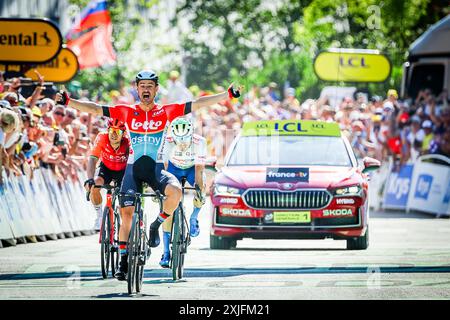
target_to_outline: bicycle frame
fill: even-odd
[[[105,206],[108,207],[109,211],[109,215],[111,224],[111,227],[109,231],[110,233],[110,244],[114,246],[114,230],[115,226],[114,215],[115,214],[113,209],[115,205],[117,197],[118,191],[117,187],[115,185],[114,187],[107,185],[94,185],[94,188],[102,188],[107,190],[106,198],[106,202]],[[103,231],[101,228],[99,235],[99,243],[101,243],[101,236]],[[102,223],[102,227],[103,229],[103,225]]]
[[[185,214],[184,203],[185,190],[195,190],[195,187],[185,187],[186,177],[181,177],[182,192],[182,196],[179,203],[178,207],[174,212],[174,216],[171,229],[171,233],[172,255],[170,265],[173,275],[173,280],[177,280],[182,278],[184,261],[184,256],[187,252],[187,247],[190,243],[190,235],[188,229],[188,225]],[[175,230],[173,228],[181,228]],[[179,223],[174,223],[176,221]]]
[[[124,193],[119,193],[120,196],[133,196],[135,209],[134,210],[130,232],[128,239],[128,275],[127,279],[128,287],[128,293],[132,294],[136,284],[136,291],[140,292],[142,285],[142,281],[145,264],[151,253],[150,248],[148,245],[148,240],[144,220],[144,213],[142,209],[142,198],[149,197],[155,197],[159,198],[160,208],[162,210],[164,197],[157,191],[154,193],[136,193],[132,195]]]

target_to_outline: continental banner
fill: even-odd
[[[322,52],[317,55],[314,61],[314,70],[318,78],[325,81],[362,82],[383,82],[387,80],[391,73],[391,64],[387,57],[376,50],[348,49],[329,49],[328,51]]]
[[[45,63],[55,58],[61,50],[62,40],[61,34],[57,26],[49,20],[43,19],[2,18],[0,18],[0,62],[15,63]]]

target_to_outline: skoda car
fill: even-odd
[[[368,172],[379,168],[380,164],[378,160],[366,157],[358,162],[347,138],[341,134],[338,124],[304,120],[292,121],[261,121],[245,123],[240,133],[233,142],[225,158],[224,166],[217,174],[211,187],[212,213],[212,222],[210,236],[210,249],[229,249],[237,246],[237,241],[244,238],[261,239],[343,239],[347,241],[347,249],[356,250],[364,250],[369,246]]]

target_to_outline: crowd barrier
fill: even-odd
[[[54,240],[69,237],[93,234],[92,228],[95,220],[96,214],[91,204],[85,200],[85,192],[80,182],[67,181],[60,183],[49,169],[41,168],[35,171],[32,180],[25,176],[8,178],[4,175],[3,180],[5,184],[4,193],[0,195],[0,247],[2,242],[12,245],[18,243]],[[85,181],[85,173],[79,172],[80,181]]]
[[[386,178],[380,174],[379,180],[376,180],[372,186],[378,193],[373,190],[370,192],[373,195],[382,193],[382,197],[375,198],[373,202],[385,209],[394,209],[408,212],[414,210],[433,214],[437,216],[450,215],[450,158],[438,155],[425,155],[418,158],[414,164],[408,164],[401,167],[400,170],[392,170],[392,165],[388,165],[388,174]],[[430,162],[434,160],[438,160],[442,163],[446,163],[447,165]]]

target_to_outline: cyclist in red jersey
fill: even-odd
[[[96,231],[100,230],[102,215],[102,197],[99,188],[93,188],[94,184],[100,185],[109,184],[114,180],[118,186],[120,186],[125,172],[126,165],[130,151],[130,139],[125,135],[126,131],[126,127],[124,123],[116,119],[110,119],[108,122],[108,131],[99,133],[96,138],[90,153],[87,170],[88,179],[84,184],[86,190],[90,192],[90,199],[97,213],[97,218],[94,227]],[[98,168],[95,167],[99,161]]]
[[[124,121],[127,125],[131,140],[131,147],[133,152],[129,158],[120,192],[128,193],[131,197],[123,196],[120,202],[123,217],[119,239],[121,258],[119,269],[115,276],[119,280],[125,280],[128,271],[126,246],[134,210],[133,194],[142,188],[144,182],[148,183],[153,190],[158,190],[166,196],[163,205],[163,210],[149,227],[149,247],[157,247],[160,243],[159,230],[160,226],[174,211],[178,207],[182,194],[181,185],[175,176],[165,170],[161,159],[157,159],[158,151],[162,147],[169,124],[176,118],[201,108],[210,106],[226,99],[239,98],[242,87],[234,88],[232,83],[227,91],[178,104],[160,105],[156,104],[154,99],[159,89],[158,75],[151,70],[143,70],[136,75],[136,87],[140,100],[139,104],[129,105],[103,106],[93,102],[71,99],[65,91],[57,93],[56,98],[57,102],[81,111],[104,116]]]

